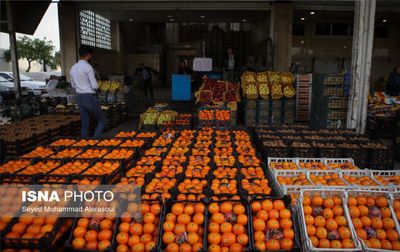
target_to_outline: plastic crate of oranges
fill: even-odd
[[[53,154],[54,154],[54,150],[48,147],[39,146],[30,152],[22,156],[22,157],[27,158],[44,158],[49,156]]]
[[[161,202],[158,200],[142,200],[140,207],[136,202],[129,203],[119,220],[114,243],[116,246],[115,251],[152,251],[156,249],[159,232],[159,226],[161,218]]]
[[[185,172],[185,176],[188,178],[205,178],[207,174],[209,174],[211,169],[210,166],[206,165],[205,166],[201,165],[194,165],[188,164],[186,169]]]
[[[371,171],[373,178],[379,182],[381,184],[385,186],[393,186],[400,187],[400,171],[396,170],[390,170],[386,171]]]
[[[339,187],[344,187],[348,186],[345,181],[341,178],[340,173],[337,171],[323,170],[320,171],[314,170],[312,171],[308,171],[308,176],[314,185],[320,186]]]
[[[82,149],[78,148],[65,148],[67,149],[63,149],[63,150],[49,156],[51,158],[57,158],[61,159],[68,158],[72,158],[76,156],[82,152]]]
[[[162,232],[160,248],[163,251],[169,252],[182,251],[202,251],[205,232],[206,205],[202,202],[190,201],[175,201],[173,202],[169,202],[165,204],[166,212],[162,226]]]
[[[93,146],[98,145],[96,144],[100,141],[99,140],[91,139],[82,139],[72,144],[71,146],[76,147],[80,147]]]
[[[296,159],[292,158],[268,158],[268,167],[274,171],[277,170],[299,170],[298,166],[296,164]]]
[[[300,158],[297,160],[297,164],[301,169],[308,170],[331,170],[325,165],[324,160],[324,159],[305,158]]]
[[[116,161],[102,161],[104,162],[98,161],[100,162],[96,162],[95,164],[84,171],[83,174],[100,175],[109,175],[113,173],[121,167],[121,166],[120,162]]]
[[[209,216],[206,233],[207,251],[245,251],[249,250],[250,239],[249,214],[247,206],[247,202],[239,200],[225,200],[223,201],[211,201],[208,206],[208,210]]]
[[[146,165],[148,164],[140,165],[139,164],[131,168],[126,172],[126,176],[129,177],[134,177],[143,176],[143,177],[147,174],[153,172],[156,168],[156,166],[154,165]]]
[[[240,169],[240,173],[247,179],[252,179],[256,178],[260,179],[265,178],[265,173],[263,168],[259,166],[255,167],[250,167],[242,168]]]
[[[48,173],[52,170],[61,165],[61,163],[60,161],[52,160],[47,160],[43,161],[39,161],[38,163],[31,165],[30,165],[16,173],[18,174],[22,174],[33,175],[43,173]]]
[[[136,132],[134,131],[126,132],[122,131],[118,133],[114,136],[117,138],[130,138],[135,136],[136,134]]]
[[[208,185],[208,184],[207,180],[201,179],[184,179],[183,181],[179,183],[177,188],[179,193],[184,193],[199,194],[203,193],[203,192]]]
[[[251,215],[251,222],[253,226],[253,239],[255,248],[259,251],[271,251],[275,250],[284,251],[290,251],[296,247],[298,247],[296,243],[293,218],[293,214],[291,210],[289,198],[278,199],[276,198],[259,198],[250,201]]]
[[[272,190],[269,185],[268,179],[264,179],[242,179],[241,181],[241,185],[242,189],[246,191],[249,195],[260,194],[268,195],[270,194]]]
[[[320,249],[344,249],[347,251],[361,251],[361,244],[355,236],[351,224],[351,220],[346,213],[346,206],[344,205],[345,191],[335,190],[316,190],[302,190],[297,204],[298,206],[300,227],[303,238],[304,251],[310,251]]]
[[[50,144],[50,146],[70,146],[72,145],[77,141],[73,139],[62,138],[64,139],[60,139],[55,141]]]
[[[352,171],[341,171],[342,178],[351,186],[376,187],[381,185],[378,181],[373,178],[371,172],[368,170],[354,170]]]
[[[91,148],[87,149],[82,153],[77,156],[76,157],[76,158],[89,159],[101,158],[106,154],[108,153],[108,150],[104,148]]]
[[[58,168],[52,171],[51,174],[63,175],[72,174],[79,174],[89,167],[91,162],[87,161],[75,160],[77,161],[71,161],[64,164]]]
[[[325,162],[330,169],[349,170],[359,170],[359,167],[357,167],[352,159],[326,159]]]
[[[120,149],[115,149],[108,153],[102,158],[105,159],[114,159],[127,160],[132,158],[135,152],[135,150],[134,149],[122,148],[118,148]]]
[[[400,230],[397,222],[395,213],[390,205],[390,194],[381,192],[369,191],[348,191],[348,197],[347,204],[352,223],[354,227],[356,235],[362,242],[365,249],[368,250],[374,250],[378,249],[400,251],[400,242],[399,238]]]
[[[16,159],[14,160],[10,160],[4,164],[0,166],[0,174],[3,173],[15,173],[31,164],[33,160],[29,159]]]
[[[131,140],[132,139],[128,139],[124,141],[120,146],[121,147],[137,147],[139,148],[145,145],[145,141],[141,139],[137,139]]]

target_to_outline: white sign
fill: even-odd
[[[195,71],[204,72],[208,72],[212,70],[212,58],[194,58],[193,63],[193,70]]]

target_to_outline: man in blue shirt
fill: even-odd
[[[400,96],[400,66],[399,64],[390,75],[388,79],[385,92],[387,95],[394,96]]]
[[[141,63],[137,69],[135,71],[135,77],[139,80],[143,81],[144,87],[144,89],[145,97],[148,98],[148,91],[152,99],[154,98],[153,92],[152,81],[152,73],[157,73],[158,72],[151,68],[146,66],[142,63]]]

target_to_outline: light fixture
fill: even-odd
[[[344,46],[344,49],[347,49],[347,46]]]
[[[201,15],[200,18],[204,19],[206,17],[203,15]]]
[[[311,10],[310,15],[315,15],[315,13],[316,12],[312,11]]]
[[[304,40],[301,40],[301,44],[304,44]]]
[[[242,22],[247,22],[247,20],[245,19],[243,19]]]
[[[176,21],[172,18],[168,20],[171,22],[173,22]]]
[[[382,22],[385,23],[387,22],[387,19],[383,19]]]
[[[303,17],[301,17],[301,21],[304,21],[306,19]]]
[[[167,18],[172,18],[172,15],[168,15]]]
[[[131,22],[134,20],[131,18],[128,20]]]

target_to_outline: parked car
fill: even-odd
[[[29,77],[23,74],[20,74],[21,87],[27,88],[32,90],[35,95],[40,95],[46,92],[46,83],[42,81],[36,81]],[[0,72],[0,77],[2,77],[7,80],[7,81],[12,82],[14,81],[13,74],[12,72]]]
[[[14,83],[0,76],[0,96],[1,96],[3,100],[11,99],[15,99],[15,94]],[[33,97],[33,90],[30,88],[25,87],[21,87],[21,95],[23,96],[32,95]]]

